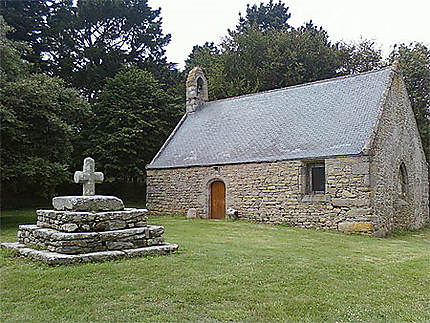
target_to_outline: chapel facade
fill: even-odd
[[[147,208],[154,213],[180,214],[193,213],[203,218],[238,218],[310,228],[332,229],[381,236],[396,230],[417,229],[430,223],[428,167],[405,85],[396,65],[385,69],[242,96],[208,102],[208,84],[202,70],[195,67],[189,74],[186,85],[186,113],[147,168]]]

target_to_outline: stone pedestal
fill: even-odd
[[[147,209],[124,208],[122,201],[115,197],[94,195],[96,196],[75,196],[57,197],[53,199],[54,210],[36,210],[38,216],[36,225],[19,225],[18,243],[3,243],[0,247],[15,250],[21,255],[31,257],[49,264],[66,264],[79,262],[100,261],[129,256],[142,256],[154,254],[166,254],[177,250],[178,245],[166,243],[163,236],[164,230],[162,226],[147,225]]]
[[[52,203],[55,210],[36,210],[38,216],[36,225],[20,225],[18,233],[18,243],[2,243],[1,248],[15,250],[19,255],[26,256],[42,261],[48,264],[68,264],[72,263],[108,260],[128,256],[144,256],[154,254],[168,254],[178,249],[178,245],[166,243],[163,238],[164,228],[160,226],[152,226],[147,224],[147,209],[125,208],[122,200],[113,196],[95,195],[95,183],[102,183],[104,176],[102,172],[95,172],[95,160],[88,156],[84,161],[83,170],[75,172],[74,181],[83,185],[83,196],[63,196],[53,198]]]

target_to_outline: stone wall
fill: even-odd
[[[147,206],[150,212],[185,214],[189,208],[195,208],[200,217],[209,217],[210,185],[213,181],[220,180],[224,182],[226,187],[226,207],[238,210],[238,217],[247,219],[276,224],[286,224],[295,226],[334,229],[351,232],[373,233],[375,220],[370,206],[372,191],[369,178],[369,159],[365,156],[351,156],[325,159],[326,181],[326,195],[307,195],[305,186],[306,168],[311,161],[289,161],[196,167],[169,169],[147,169]]]
[[[374,194],[372,201],[381,234],[389,231],[420,228],[429,222],[428,193],[429,195],[428,168],[417,128],[414,116],[403,81],[400,75],[395,72],[391,86],[387,91],[385,101],[376,131],[376,135],[370,151],[372,157],[371,170],[372,176],[371,181],[374,188]],[[406,172],[406,189],[402,194],[400,175],[400,166],[403,162]]]

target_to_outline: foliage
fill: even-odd
[[[124,63],[137,62],[158,62],[164,57],[164,48],[170,40],[170,35],[162,35],[160,10],[152,10],[148,5],[147,0],[78,0],[76,6],[68,0],[64,0],[55,5],[55,14],[51,14],[47,21],[50,28],[46,36],[48,64],[51,71],[82,91],[88,98],[94,98],[103,87],[106,79],[115,75]]]
[[[10,40],[5,36],[13,32],[13,28],[8,25],[5,21],[1,15],[0,17],[0,85],[7,81],[15,80],[22,74],[28,72],[29,68],[29,64],[22,58],[25,54],[29,52],[29,48],[24,43]]]
[[[203,322],[211,321],[256,322],[428,322],[430,318],[428,278],[430,229],[401,234],[382,239],[324,231],[258,224],[242,221],[228,221],[188,220],[182,217],[150,217],[149,223],[164,226],[166,240],[180,245],[179,252],[173,255],[142,258],[132,258],[100,263],[50,267],[19,258],[8,256],[3,250],[0,259],[1,274],[0,279],[2,305],[0,309],[0,321],[5,322],[53,322],[58,321],[87,322]],[[2,239],[16,241],[17,223],[35,223],[34,210],[2,212]]]
[[[362,39],[360,42],[342,43],[339,44],[339,48],[344,52],[344,58],[343,63],[340,70],[342,74],[353,74],[365,72],[373,70],[377,70],[385,66],[386,64],[383,59],[380,49],[376,48],[375,42],[370,40]]]
[[[328,34],[323,28],[315,26],[311,21],[298,28],[291,27],[288,23],[290,16],[288,9],[282,1],[275,3],[270,0],[268,4],[260,3],[260,5],[247,6],[246,15],[239,14],[239,23],[233,31],[229,30],[227,35],[219,46],[209,42],[202,46],[195,46],[186,61],[186,72],[195,66],[200,66],[204,69],[210,85],[209,92],[210,99],[216,99],[278,88],[331,77],[339,75],[345,59],[345,50],[341,50],[337,44],[332,44],[328,39]]]
[[[135,65],[122,70],[113,78],[108,80],[94,107],[95,115],[86,132],[88,136],[90,145],[86,150],[88,155],[94,156],[100,167],[105,173],[107,180],[122,182],[131,182],[142,181],[145,177],[144,167],[152,158],[158,150],[178,120],[179,112],[175,104],[175,98],[168,94],[149,72],[138,69]]]
[[[250,27],[255,27],[259,30],[263,32],[273,29],[282,30],[286,30],[290,28],[290,26],[287,21],[291,16],[291,15],[288,11],[289,8],[280,0],[276,3],[270,0],[268,4],[260,3],[259,7],[255,4],[253,5],[247,4],[246,14],[245,18],[240,12],[239,15],[239,23],[236,27],[236,31],[240,33],[244,33],[248,32]]]
[[[2,121],[1,132],[2,144],[0,150],[1,156],[0,177],[2,185],[2,196],[20,194],[31,194],[35,197],[51,195],[55,186],[64,181],[72,150],[72,141],[80,129],[81,121],[89,111],[88,103],[80,97],[78,91],[66,87],[63,80],[40,74],[30,74],[30,64],[22,57],[31,50],[22,43],[6,39],[6,33],[13,31],[0,16],[1,31],[0,36],[0,52],[3,58],[1,64],[0,115]]]
[[[7,0],[2,2],[2,7],[6,21],[17,30],[9,35],[9,39],[26,42],[32,49],[31,62],[37,62],[48,73],[59,76],[93,100],[103,87],[106,79],[115,75],[124,63],[138,63],[140,67],[157,71],[161,69],[165,73],[178,71],[167,63],[164,56],[164,48],[170,40],[170,35],[162,35],[160,9],[152,10],[148,5],[147,0],[81,0],[75,1],[65,0],[49,1],[45,0],[27,1],[13,1]]]
[[[26,51],[22,57],[29,61],[36,68],[42,65],[41,55],[44,50],[44,44],[42,40],[47,30],[46,20],[51,13],[51,7],[54,5],[55,1],[43,0],[2,0],[0,3],[1,12],[4,17],[7,24],[12,27],[12,31],[8,33],[8,39],[18,42],[25,42],[31,49],[31,51]]]
[[[430,49],[421,43],[412,43],[408,45],[402,44],[396,46],[390,57],[391,61],[397,58],[399,59],[400,70],[403,76],[415,115],[417,124],[428,162],[430,162]]]
[[[76,90],[66,87],[63,80],[39,74],[35,74],[10,82],[6,82],[0,90],[0,103],[2,124],[1,131],[2,144],[1,149],[2,162],[1,167],[1,180],[3,187],[3,192],[22,193],[30,193],[45,195],[51,194],[55,186],[65,180],[68,173],[67,168],[72,150],[72,139],[79,130],[81,120],[89,110],[88,103],[78,95]]]
[[[207,43],[203,46],[195,46],[186,63],[186,71],[197,65],[201,66],[205,71],[210,85],[209,94],[211,99],[220,98],[261,91],[332,77],[338,75],[338,71],[342,64],[342,56],[336,45],[329,43],[327,32],[310,22],[299,28],[287,30],[274,28],[263,31],[254,25],[247,28],[246,32],[231,32],[218,47],[211,43]]]

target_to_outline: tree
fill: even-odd
[[[13,32],[13,28],[6,23],[2,16],[0,16],[0,58],[1,56],[0,65],[0,85],[7,81],[15,80],[22,74],[28,72],[30,66],[28,62],[22,58],[27,53],[30,51],[29,47],[24,44],[25,43],[10,40],[6,37],[9,33]]]
[[[46,21],[51,11],[51,7],[55,5],[55,1],[41,0],[22,0],[18,1],[14,0],[1,0],[0,5],[1,11],[6,23],[13,29],[8,32],[8,39],[17,42],[24,42],[31,50],[24,53],[22,57],[32,64],[33,68],[39,68],[43,63],[41,59],[41,55],[44,50],[44,45],[42,40],[47,28]]]
[[[390,56],[391,63],[397,58],[399,61],[400,70],[403,76],[412,106],[416,119],[418,128],[428,162],[430,162],[430,49],[420,42],[408,44],[402,44],[396,45]]]
[[[131,182],[142,181],[145,177],[144,167],[154,156],[180,117],[181,111],[175,103],[175,98],[168,94],[149,72],[138,69],[135,65],[122,70],[113,78],[108,80],[99,97],[94,107],[95,116],[91,123],[91,129],[88,133],[90,145],[87,149],[87,154],[95,157],[99,164],[99,169],[103,170],[108,181],[125,182]]]
[[[253,5],[247,4],[246,14],[245,18],[240,12],[239,15],[239,23],[236,27],[236,32],[242,33],[246,33],[250,27],[256,27],[259,31],[265,32],[272,29],[283,30],[287,30],[291,27],[287,22],[291,15],[288,11],[290,9],[280,0],[277,2],[279,3],[274,3],[273,0],[270,0],[268,4],[260,3],[259,7],[255,4]]]
[[[380,69],[386,65],[383,59],[380,49],[376,48],[375,49],[376,45],[374,41],[364,39],[357,43],[353,42],[349,43],[340,43],[339,46],[341,51],[344,51],[343,56],[343,63],[340,72],[346,75],[360,73],[368,71]]]
[[[45,59],[50,72],[64,79],[70,84],[82,91],[84,95],[93,100],[103,87],[106,79],[114,76],[125,63],[136,63],[150,67],[165,63],[164,48],[170,40],[170,35],[162,35],[160,9],[152,10],[148,5],[147,0],[82,0],[76,1],[61,0],[51,5],[51,11],[46,21],[48,28],[43,38],[46,48]]]
[[[79,132],[81,120],[88,115],[89,109],[88,103],[80,96],[76,90],[66,87],[64,82],[60,79],[39,74],[35,74],[10,82],[6,82],[0,90],[0,106],[2,123],[1,132],[2,144],[1,149],[2,163],[0,168],[3,193],[16,194],[30,194],[47,196],[53,193],[55,186],[67,180],[69,175],[68,168],[72,151],[72,138]]]
[[[79,94],[76,90],[65,87],[65,83],[60,79],[40,74],[30,74],[29,64],[23,57],[23,53],[30,52],[29,48],[21,43],[6,38],[6,33],[12,31],[0,15],[0,52],[2,56],[1,67],[0,108],[2,144],[0,150],[2,162],[0,166],[0,177],[2,185],[2,196],[20,194],[31,194],[35,196],[47,196],[53,193],[55,186],[65,180],[68,173],[68,167],[72,150],[72,140],[80,130],[81,121],[88,115],[89,111],[88,103]]]
[[[205,70],[210,86],[210,98],[220,98],[273,89],[340,75],[338,71],[342,64],[342,53],[335,44],[331,44],[325,31],[310,22],[299,28],[287,30],[284,28],[280,30],[274,28],[263,31],[256,25],[251,26],[244,32],[230,32],[218,48],[212,44],[206,44],[201,47],[195,47],[186,62],[186,71],[199,64]]]

